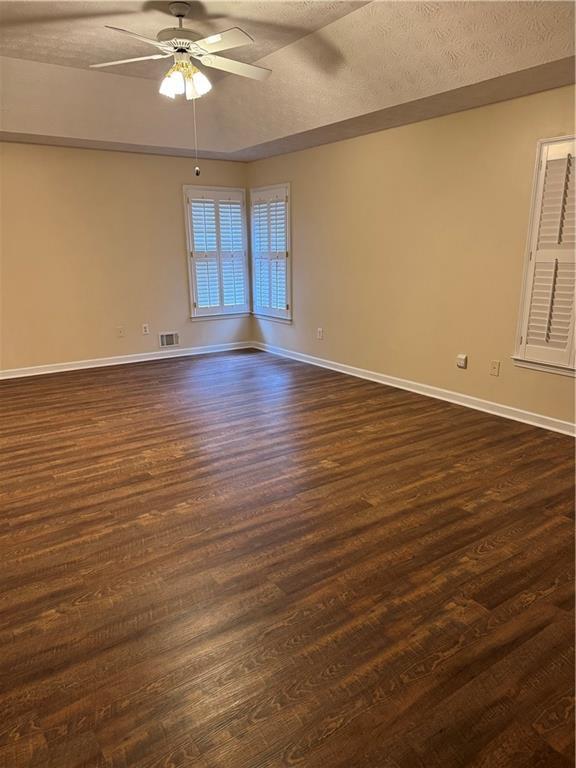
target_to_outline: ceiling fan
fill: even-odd
[[[220,56],[215,53],[252,43],[253,39],[245,32],[237,27],[199,39],[195,39],[195,32],[183,27],[183,18],[189,13],[191,6],[189,2],[172,2],[169,6],[170,11],[178,20],[179,26],[160,30],[155,40],[124,29],[106,25],[110,29],[126,34],[156,47],[159,52],[152,55],[90,65],[93,68],[101,68],[149,60],[155,60],[173,57],[174,62],[166,74],[159,89],[161,94],[174,98],[178,95],[185,95],[189,100],[198,98],[211,90],[211,83],[204,73],[193,63],[193,59],[205,66],[233,74],[262,81],[270,75],[272,70]]]

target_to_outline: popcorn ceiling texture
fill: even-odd
[[[374,2],[326,26],[322,32],[324,39],[339,47],[345,58],[345,64],[334,71],[320,64],[310,68],[306,50],[315,43],[312,35],[266,57],[262,63],[273,70],[275,76],[262,84],[255,99],[250,97],[250,84],[228,78],[220,84],[217,104],[225,104],[230,117],[223,130],[223,145],[245,147],[443,92],[569,56],[574,52],[573,29],[574,6],[566,3],[464,2],[425,3],[397,2]]]
[[[127,29],[154,39],[160,29],[177,26],[177,19],[154,8],[147,9],[147,3],[106,0],[93,0],[89,3],[70,0],[63,2],[17,2],[3,0],[0,4],[0,55],[85,69],[93,63],[147,55],[147,44],[106,29],[107,24]],[[301,0],[282,2],[236,0],[232,2],[209,2],[204,4],[205,11],[197,4],[190,16],[184,20],[184,26],[197,32],[199,38],[239,25],[254,38],[254,44],[234,50],[233,58],[248,62],[256,61],[366,4],[366,0],[347,0],[332,2]],[[115,68],[115,74],[156,79],[166,70],[165,63],[152,61],[145,64],[135,64]]]
[[[199,144],[204,155],[245,160],[346,137],[365,132],[573,83],[574,5],[568,2],[399,2],[206,3],[204,18],[186,23],[203,35],[238,23],[258,39],[255,46],[231,51],[230,57],[255,59],[274,71],[264,84],[227,75],[200,104]],[[77,18],[87,4],[46,2],[40,3],[0,3],[6,18],[1,36],[4,138],[33,140],[182,154],[189,154],[192,144],[190,104],[168,103],[157,95],[158,70],[125,66],[116,73],[85,70],[89,62],[144,54],[142,44],[101,28],[107,22],[152,36],[161,26],[171,26],[170,17],[156,11],[141,11],[142,3],[90,3],[91,17]],[[307,144],[289,138],[307,135]],[[467,99],[461,95],[465,88],[473,88]],[[62,43],[70,38],[73,42],[69,49]],[[492,83],[479,91],[481,83]]]

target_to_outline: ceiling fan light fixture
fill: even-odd
[[[193,65],[187,53],[177,53],[174,55],[175,63],[167,72],[160,86],[159,92],[163,95],[167,96],[172,99],[176,96],[185,94],[188,100],[196,99],[209,92],[212,87],[208,78]]]
[[[162,94],[174,99],[175,96],[184,94],[185,90],[185,79],[181,72],[177,71],[170,71],[165,77],[162,82],[159,91]]]
[[[174,99],[176,94],[175,93],[172,82],[170,77],[165,77],[162,81],[159,89],[159,93],[168,97]]]
[[[197,96],[193,96],[192,98],[196,98],[204,95],[208,93],[212,88],[210,81],[205,74],[197,70],[193,75],[192,79],[192,83],[195,89]],[[187,98],[191,98],[187,94]],[[191,81],[187,81],[187,83]]]

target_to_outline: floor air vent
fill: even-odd
[[[164,332],[159,334],[160,346],[161,348],[179,346],[179,334],[176,332]]]

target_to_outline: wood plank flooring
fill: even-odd
[[[0,568],[0,766],[4,768],[273,768],[286,766],[313,768],[565,768],[573,765],[573,443],[568,437],[259,352],[239,352],[37,377],[0,384],[1,465]]]

